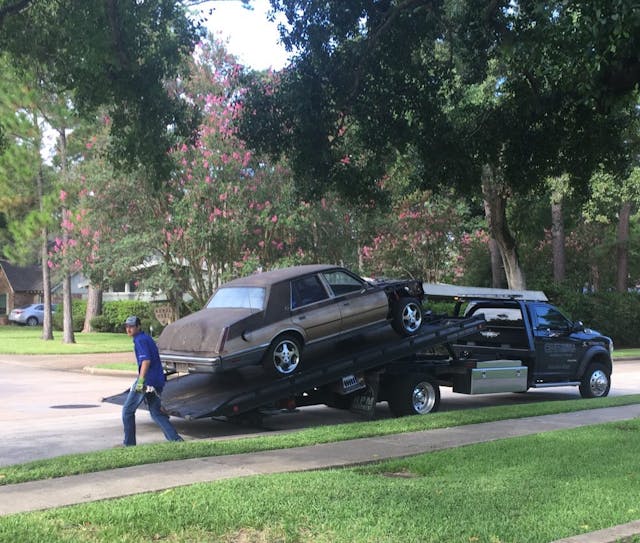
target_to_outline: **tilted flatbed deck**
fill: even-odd
[[[222,374],[191,374],[169,379],[162,394],[163,408],[173,416],[189,419],[224,416],[229,417],[243,414],[270,405],[275,402],[298,397],[309,391],[337,382],[344,378],[395,364],[401,364],[403,359],[436,346],[453,342],[460,338],[478,331],[484,324],[484,320],[475,318],[446,318],[425,323],[416,335],[404,338],[399,337],[393,333],[377,333],[375,337],[341,343],[339,349],[334,346],[305,354],[307,367],[298,373],[277,379],[268,378],[260,366]],[[103,399],[103,401],[123,405],[128,391]]]

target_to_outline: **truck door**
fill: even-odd
[[[551,380],[571,380],[577,371],[577,366],[584,350],[581,340],[572,336],[572,329],[573,323],[556,308],[547,304],[540,303],[529,305],[533,327],[536,356],[536,367],[534,372],[536,377]]]

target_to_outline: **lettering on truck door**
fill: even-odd
[[[583,350],[582,341],[572,337],[572,322],[556,308],[547,304],[532,304],[529,308],[532,314],[533,327],[536,356],[536,376],[554,379],[570,379],[575,373]]]

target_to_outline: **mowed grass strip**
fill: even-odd
[[[62,342],[62,332],[54,331],[54,340],[42,340],[42,327],[29,327],[13,325],[0,326],[0,354],[36,355],[65,354],[115,353],[133,351],[131,339],[124,333],[75,333],[74,337],[76,342],[72,344],[66,344]]]
[[[509,406],[488,407],[470,410],[435,413],[427,415],[316,427],[271,436],[267,435],[249,438],[210,441],[200,440],[181,443],[159,443],[139,446],[132,448],[118,448],[88,453],[63,456],[21,464],[0,467],[0,485],[10,484],[99,471],[131,466],[192,458],[206,457],[282,449],[361,438],[467,425],[507,419],[512,419],[608,407],[622,406],[640,403],[640,394],[616,397],[542,402]]]
[[[638,491],[640,484],[640,420],[627,421],[521,437],[424,454],[415,457],[346,469],[250,477],[178,488],[156,493],[0,518],[0,542],[136,542],[143,541],[194,542],[230,542],[403,543],[407,542],[460,543],[546,543],[560,538],[614,526],[640,518]]]

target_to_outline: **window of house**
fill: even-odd
[[[6,315],[7,313],[7,294],[0,294],[0,315]]]

